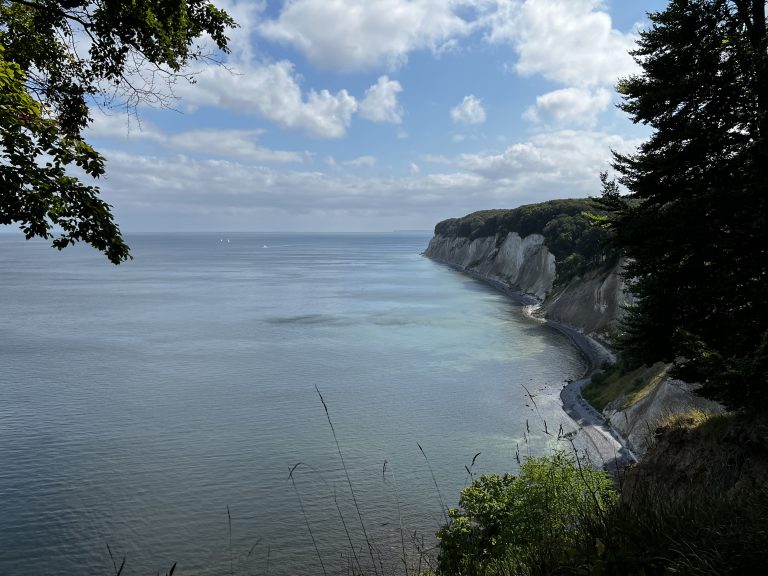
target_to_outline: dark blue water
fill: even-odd
[[[350,562],[371,563],[355,501],[376,559],[387,572],[397,572],[402,524],[409,559],[419,556],[410,542],[414,533],[428,545],[443,516],[430,465],[444,501],[454,506],[476,452],[473,474],[516,470],[515,451],[542,453],[552,444],[540,425],[543,417],[555,431],[563,417],[556,394],[564,380],[582,372],[583,363],[562,337],[523,317],[519,307],[487,286],[419,256],[429,238],[426,234],[262,235],[188,235],[140,235],[129,239],[136,260],[115,268],[85,246],[57,252],[44,243],[0,235],[0,575],[114,573],[107,545],[118,563],[126,556],[124,574],[154,574],[178,561],[180,574],[321,573],[307,522],[328,573],[346,573]],[[353,498],[316,385],[325,399],[355,494]],[[536,394],[539,415],[527,399],[522,384]],[[300,462],[293,487],[288,469]]]

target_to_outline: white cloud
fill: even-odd
[[[632,33],[623,33],[613,28],[610,15],[605,11],[602,0],[496,0],[496,9],[487,16],[487,39],[492,42],[511,42],[518,55],[516,70],[523,75],[540,74],[550,80],[572,86],[614,85],[618,78],[636,71],[636,65],[627,52],[634,47],[636,36]]]
[[[538,74],[569,87],[542,95],[526,113],[527,120],[558,126],[594,127],[598,113],[607,107],[606,87],[637,68],[627,52],[633,45],[636,36],[613,29],[611,18],[600,0],[287,0],[276,19],[264,20],[264,3],[236,3],[226,0],[225,8],[233,9],[246,25],[237,31],[227,69],[213,66],[202,68],[194,86],[179,85],[177,91],[190,106],[209,105],[256,114],[282,127],[303,132],[318,138],[339,138],[345,136],[355,114],[374,122],[402,123],[404,111],[397,98],[403,86],[386,76],[379,77],[360,100],[343,89],[335,92],[302,86],[302,79],[291,62],[284,60],[272,63],[254,62],[252,38],[254,34],[289,43],[305,53],[312,62],[339,70],[355,70],[401,63],[412,50],[428,48],[439,54],[441,50],[456,49],[457,41],[478,28],[485,30],[488,42],[510,42],[517,53],[516,71],[525,75]],[[482,102],[471,94],[450,111],[454,123],[479,124],[487,119]]]
[[[455,0],[287,0],[278,18],[262,24],[259,30],[264,37],[289,44],[301,51],[310,61],[322,67],[348,71],[397,66],[405,60],[410,51],[421,49],[442,50],[454,37],[468,34],[472,25],[454,13],[456,7],[470,2]]]
[[[195,130],[175,134],[166,138],[164,145],[172,149],[198,152],[203,154],[207,157],[234,158],[246,159],[257,162],[276,163],[301,163],[311,161],[312,155],[307,152],[299,152],[274,150],[259,146],[256,142],[262,131],[258,130]]]
[[[371,167],[375,166],[377,161],[376,157],[369,155],[364,155],[351,160],[343,162],[341,163],[346,166],[358,167],[362,166],[367,167]]]
[[[415,175],[419,174],[420,172],[420,168],[418,164],[411,162],[409,165],[409,170],[410,174]]]
[[[626,153],[633,151],[640,144],[640,140],[629,140],[618,135],[589,131],[562,130],[538,134],[526,142],[515,143],[502,152],[494,154],[463,154],[454,163],[461,168],[492,180],[511,182],[516,187],[529,187],[536,190],[547,190],[555,197],[564,197],[598,192],[595,186],[597,174],[608,169],[612,150]]]
[[[226,108],[234,111],[255,113],[285,128],[302,131],[312,136],[322,138],[339,138],[345,136],[355,114],[373,122],[386,122],[398,124],[402,121],[403,111],[397,96],[402,90],[401,84],[385,75],[378,78],[377,82],[366,90],[364,98],[360,102],[345,89],[335,93],[325,90],[316,91],[312,89],[304,95],[300,84],[301,79],[291,62],[283,60],[272,64],[254,64],[249,67],[233,65],[227,68],[212,66],[205,68],[198,74],[194,85],[180,87],[178,91],[188,105],[195,107],[205,105]]]
[[[598,89],[594,91],[587,89],[571,87],[550,92],[536,97],[536,104],[528,108],[523,115],[525,119],[535,123],[542,123],[560,126],[570,125],[590,128],[595,126],[598,114],[608,108],[611,103],[612,97],[611,92],[606,89]]]
[[[157,139],[162,137],[157,128],[147,121],[135,116],[129,114],[115,113],[107,113],[99,111],[91,112],[92,120],[86,131],[87,137],[103,137],[129,139],[134,138]]]
[[[323,138],[338,138],[344,136],[358,107],[358,101],[345,90],[341,90],[334,94],[326,90],[310,90],[305,96],[302,91],[292,63],[284,60],[274,63],[246,68],[233,66],[231,70],[214,66],[204,68],[196,78],[196,84],[190,86],[182,85],[178,90],[188,103],[195,105],[210,105],[258,114],[284,127],[303,131],[313,136]]]
[[[450,114],[454,123],[475,124],[483,123],[486,119],[486,113],[483,107],[481,100],[473,95],[469,95],[464,97],[462,101],[450,110]]]
[[[313,155],[308,152],[301,152],[274,150],[258,145],[258,140],[264,130],[230,130],[220,129],[206,130],[202,129],[167,134],[145,120],[139,124],[130,116],[98,114],[93,114],[93,121],[87,132],[88,137],[95,137],[150,141],[158,144],[174,152],[195,152],[207,158],[235,158],[264,163],[302,163],[311,161]]]
[[[640,143],[602,132],[564,130],[537,135],[526,141],[520,141],[499,152],[466,154],[451,158],[422,155],[419,161],[438,170],[427,170],[411,164],[407,175],[400,177],[363,177],[354,169],[332,160],[324,170],[280,170],[243,161],[199,159],[184,155],[164,156],[134,155],[123,152],[105,151],[110,159],[110,173],[102,188],[105,199],[133,217],[124,220],[126,230],[150,225],[152,218],[162,218],[169,222],[180,222],[189,229],[214,229],[222,222],[245,229],[281,230],[359,229],[392,229],[400,227],[430,227],[438,220],[493,206],[501,207],[565,197],[582,197],[599,192],[599,172],[608,168],[611,148],[627,153]],[[363,157],[351,161],[356,165],[370,165],[375,159]]]
[[[108,151],[110,159],[110,176],[101,189],[106,200],[135,215],[135,221],[142,222],[153,213],[169,220],[182,221],[193,229],[212,225],[211,216],[248,217],[247,224],[250,229],[291,229],[296,224],[305,229],[323,229],[333,226],[349,229],[351,217],[362,215],[379,224],[389,218],[391,227],[417,216],[421,227],[434,225],[436,205],[455,213],[465,209],[455,205],[464,202],[467,189],[483,191],[484,177],[463,172],[434,174],[401,178],[362,177],[347,173],[338,174],[320,171],[285,171],[233,161],[196,159],[183,155],[164,157],[128,154],[124,152]],[[367,221],[358,218],[351,221],[357,225],[359,230],[366,229]],[[252,215],[263,216],[263,220],[251,219]],[[199,215],[204,218],[196,220],[188,215]],[[125,229],[132,229],[130,222],[126,221]],[[329,218],[337,218],[332,224]]]
[[[360,103],[359,107],[361,116],[366,119],[375,122],[386,122],[398,124],[402,121],[403,111],[398,101],[398,93],[402,92],[402,87],[398,81],[390,80],[386,75],[378,78],[377,83],[373,85],[366,90],[365,97]]]

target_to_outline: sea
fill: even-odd
[[[175,564],[175,574],[397,574],[427,568],[435,553],[435,532],[446,520],[445,508],[457,506],[461,489],[483,474],[516,472],[526,457],[558,450],[557,430],[566,419],[557,396],[565,381],[582,375],[586,363],[562,335],[524,314],[523,306],[480,281],[421,256],[431,236],[425,232],[373,234],[128,234],[134,259],[116,267],[89,246],[76,245],[59,252],[43,241],[27,241],[15,234],[0,237],[0,573],[5,576],[96,574],[146,575],[168,573]]]

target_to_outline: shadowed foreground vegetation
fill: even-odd
[[[673,418],[657,431],[656,445],[650,450],[643,462],[617,479],[616,489],[606,472],[584,467],[577,458],[560,453],[527,461],[516,478],[509,475],[481,477],[462,493],[459,509],[450,511],[451,522],[440,530],[438,568],[433,574],[452,575],[660,575],[664,574],[737,575],[763,574],[768,560],[768,421],[764,418],[747,419],[734,414],[711,416],[694,413]]]
[[[617,500],[618,495],[608,474],[562,452],[556,452],[551,456],[530,459],[523,463],[519,476],[508,474],[483,476],[462,491],[459,508],[449,510],[450,522],[438,532],[439,545],[438,574],[525,574],[533,572],[549,573],[565,561],[572,550],[591,537],[595,527],[600,525],[604,516]]]

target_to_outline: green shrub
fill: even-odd
[[[574,457],[560,451],[550,456],[529,459],[522,466],[518,477],[509,474],[482,476],[462,491],[458,508],[449,510],[450,521],[437,534],[440,542],[437,573],[445,575],[462,574],[527,574],[546,573],[575,554],[575,550],[585,542],[595,542],[591,535],[599,533],[605,512],[618,498],[611,479],[606,472],[582,464]]]

